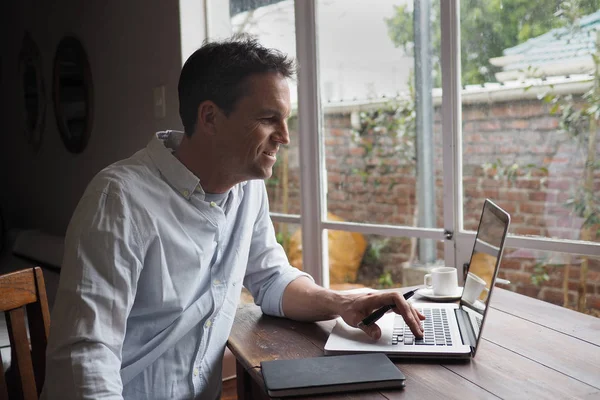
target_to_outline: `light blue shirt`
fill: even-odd
[[[108,167],[99,173],[88,186],[74,213],[67,231],[60,282],[52,315],[43,398],[52,399],[167,399],[218,398],[221,388],[221,365],[225,345],[231,329],[243,283],[266,315],[283,316],[282,297],[286,286],[304,273],[291,266],[281,246],[277,243],[269,213],[267,194],[263,180],[253,180],[236,185],[218,202],[208,201],[198,179],[171,154],[183,136],[181,132],[158,132],[148,146],[131,157]]]

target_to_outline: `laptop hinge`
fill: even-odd
[[[469,318],[468,313],[461,308],[459,308],[454,310],[455,312],[457,322],[459,326],[459,330],[464,345],[469,345],[471,348],[471,353],[474,353],[475,348],[477,340],[471,324]]]

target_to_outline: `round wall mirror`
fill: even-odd
[[[59,131],[65,146],[70,152],[79,153],[85,149],[92,129],[93,111],[93,92],[91,71],[86,53],[80,41],[76,37],[69,36],[62,39],[58,46],[54,60],[53,87],[54,107]]]
[[[32,149],[36,152],[40,149],[42,141],[42,136],[45,122],[46,102],[45,87],[43,79],[41,55],[38,47],[33,40],[29,33],[25,33],[19,57],[19,74],[23,90],[22,97],[22,108],[24,113],[25,125],[25,139]]]

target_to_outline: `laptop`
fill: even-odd
[[[481,296],[472,303],[466,301],[462,295],[459,303],[443,303],[414,301],[413,306],[421,311],[427,318],[423,321],[424,339],[415,338],[401,316],[392,312],[387,313],[377,322],[383,334],[379,340],[373,340],[362,331],[351,327],[339,318],[326,343],[324,349],[326,355],[374,352],[382,352],[393,358],[439,358],[443,359],[462,358],[471,358],[475,356],[477,348],[485,322],[487,312],[501,260],[510,220],[510,215],[490,200],[486,199],[480,219],[469,264],[465,266],[464,278],[470,270],[477,271],[479,277],[485,281],[487,290],[482,290]]]

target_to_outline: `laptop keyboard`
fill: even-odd
[[[448,320],[446,313],[446,309],[417,309],[427,318],[423,321],[424,335],[422,339],[416,338],[405,323],[402,317],[398,315],[395,316],[392,338],[392,345],[428,345],[447,346],[452,345],[450,330]]]

